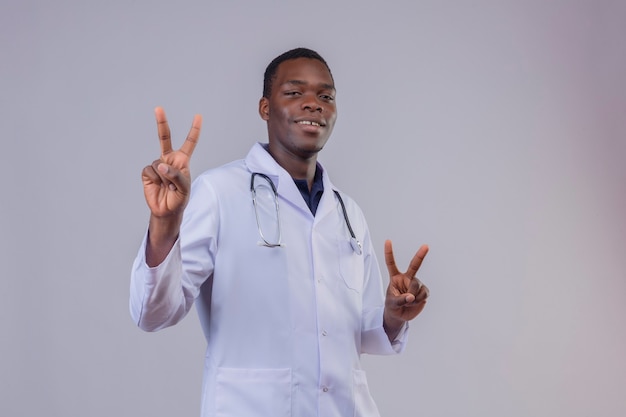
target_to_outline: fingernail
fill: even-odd
[[[168,172],[168,167],[164,164],[162,163],[158,165],[157,168],[162,174],[167,174]]]

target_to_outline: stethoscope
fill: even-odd
[[[260,245],[271,248],[283,246],[281,232],[278,197],[277,190],[272,180],[265,174],[257,172],[253,172],[251,175],[250,190],[251,191],[258,231],[261,238]],[[276,233],[277,239],[273,241],[268,240],[263,234],[259,217],[255,184],[255,177],[258,176],[266,180],[269,184],[272,190],[275,209],[277,219],[276,226]],[[340,204],[345,222],[350,235],[350,244],[354,252],[360,256],[362,253],[362,246],[360,242],[356,237],[351,225],[343,199],[337,190],[333,190]]]

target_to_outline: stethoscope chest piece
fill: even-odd
[[[351,237],[350,240],[350,244],[354,252],[358,255],[362,255],[362,248],[361,244],[355,237]]]

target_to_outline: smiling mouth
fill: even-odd
[[[302,121],[298,121],[297,123],[301,125],[308,125],[320,127],[324,126],[323,124],[313,121],[304,120]]]

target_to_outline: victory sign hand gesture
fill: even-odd
[[[403,273],[398,270],[395,261],[391,241],[387,240],[384,247],[385,258],[390,280],[386,295],[384,317],[384,326],[390,340],[394,340],[404,322],[411,320],[417,316],[424,308],[429,294],[429,290],[416,276],[417,273],[429,249],[427,245],[422,245],[416,253],[410,263],[407,271]]]
[[[142,172],[142,179],[146,202],[151,211],[148,243],[146,249],[146,261],[149,266],[156,266],[165,258],[178,236],[183,212],[189,199],[191,184],[189,161],[199,138],[202,122],[200,114],[194,117],[191,128],[184,143],[179,150],[172,150],[170,130],[163,108],[157,107],[155,113],[161,149],[161,156],[150,165],[146,166]]]
[[[171,138],[169,126],[163,109],[157,106],[155,113],[161,148],[161,157],[143,169],[142,176],[145,198],[153,216],[161,218],[181,214],[188,202],[191,181],[190,176],[189,161],[194,150],[200,134],[202,119],[200,115],[195,116],[190,130],[185,141],[179,150],[172,150]]]

